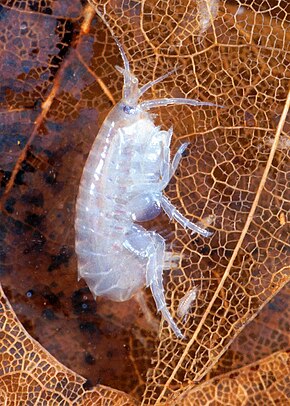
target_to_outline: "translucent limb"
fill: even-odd
[[[156,84],[162,81],[169,76],[173,74],[176,70],[177,69],[174,69],[154,80],[149,82],[143,86],[141,87],[140,92],[140,96],[142,95],[148,90]]]
[[[181,105],[202,106],[206,106],[219,107],[223,108],[223,106],[208,102],[202,102],[197,100],[184,98],[162,98],[164,99],[159,99],[147,100],[140,103],[141,108],[145,110],[150,110],[150,109],[162,106],[175,105]]]
[[[176,208],[169,200],[166,196],[162,195],[161,204],[162,207],[165,212],[170,219],[174,219],[175,220],[185,229],[187,228],[193,231],[193,233],[198,233],[204,236],[204,237],[208,237],[212,235],[212,233],[193,223],[181,214]]]
[[[154,240],[154,253],[148,256],[149,260],[147,265],[146,278],[147,286],[151,287],[150,288],[158,311],[160,311],[164,319],[166,320],[170,327],[178,338],[184,338],[184,336],[180,330],[177,326],[170,313],[167,307],[164,293],[163,282],[163,270],[164,262],[165,242],[162,237],[157,234],[152,233],[152,237]]]
[[[184,152],[189,144],[190,143],[183,143],[178,149],[176,153],[173,158],[172,162],[171,163],[167,160],[163,158],[163,168],[161,172],[162,176],[162,181],[161,188],[162,190],[166,188],[173,176],[176,171],[182,157],[183,152]],[[167,155],[167,151],[165,152],[164,153],[164,157],[165,157],[169,156],[169,152]]]
[[[184,151],[185,151],[187,147],[190,143],[183,143],[178,149],[173,159],[171,164],[170,175],[170,179],[171,179],[176,171],[181,159],[182,159],[182,155]]]

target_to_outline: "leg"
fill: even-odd
[[[193,233],[198,233],[204,236],[204,237],[208,237],[212,235],[212,233],[193,223],[184,217],[175,207],[169,200],[166,196],[162,195],[161,204],[161,205],[163,209],[170,219],[174,219],[182,226],[186,229],[187,228],[193,231]]]
[[[197,100],[184,98],[165,98],[161,99],[158,99],[148,100],[140,103],[141,108],[145,110],[150,110],[150,109],[162,106],[175,105],[181,105],[202,106],[206,106],[219,107],[223,108],[223,106],[208,102],[202,102]]]
[[[162,179],[161,182],[161,190],[165,189],[168,184],[176,171],[181,159],[182,159],[182,155],[185,150],[190,143],[183,143],[178,149],[176,153],[173,158],[171,164],[169,159],[170,153],[170,145],[173,132],[171,128],[169,131],[169,135],[167,140],[166,145],[163,149],[163,154],[161,158],[162,163],[161,174]]]
[[[172,178],[175,172],[176,171],[181,159],[182,159],[182,155],[183,153],[186,149],[189,144],[190,143],[183,143],[179,148],[176,153],[173,159],[171,164],[170,175],[170,179]]]
[[[171,127],[168,131],[164,131],[163,138],[161,153],[160,160],[161,164],[160,169],[160,174],[161,178],[160,183],[160,191],[161,191],[166,188],[171,178],[171,172],[170,153],[170,149],[171,141],[173,133],[173,129]]]
[[[148,261],[147,265],[146,276],[147,286],[150,286],[151,291],[158,311],[161,311],[162,315],[178,338],[185,338],[177,326],[173,319],[171,314],[167,307],[164,293],[163,282],[163,273],[165,254],[165,242],[161,236],[157,234],[151,233],[152,237],[152,243],[151,247],[152,253],[148,252]]]

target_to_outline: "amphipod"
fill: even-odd
[[[182,319],[184,321],[186,321],[187,317],[192,306],[194,301],[196,300],[198,288],[194,287],[190,290],[180,299],[178,307],[176,312],[178,317]]]
[[[171,220],[173,219],[183,226],[208,238],[211,233],[188,220],[180,213],[163,193],[175,172],[181,159],[182,155],[188,144],[182,144],[170,162],[170,146],[173,130],[163,130],[154,124],[154,118],[148,111],[156,107],[179,104],[185,104],[193,106],[216,106],[214,104],[183,98],[169,98],[149,100],[139,102],[139,98],[155,84],[167,77],[171,72],[139,88],[137,78],[131,73],[128,61],[120,44],[116,39],[124,64],[124,69],[116,67],[124,75],[123,98],[112,109],[103,123],[91,149],[82,174],[76,206],[75,228],[76,232],[76,251],[78,259],[78,270],[79,278],[84,278],[94,297],[101,296],[119,302],[128,300],[145,285],[150,288],[158,310],[178,337],[183,338],[183,334],[177,326],[166,305],[162,276],[168,254],[165,249],[165,240],[156,232],[148,231],[137,223],[155,218],[162,208]]]

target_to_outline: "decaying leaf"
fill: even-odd
[[[288,283],[261,311],[255,319],[251,323],[246,326],[215,366],[208,375],[207,378],[218,376],[244,366],[268,356],[280,350],[286,350],[290,348],[290,335],[289,331],[290,309],[289,303],[290,299],[290,286]]]
[[[90,379],[93,385],[98,382],[139,395],[145,388],[143,404],[163,403],[172,393],[216,374],[227,364],[227,371],[243,366],[252,359],[248,345],[246,357],[238,357],[242,346],[233,347],[246,332],[249,324],[281,290],[289,280],[289,90],[289,8],[279,0],[259,1],[174,0],[167,2],[156,0],[139,1],[91,0],[88,5],[78,1],[24,2],[2,0],[0,9],[1,51],[1,139],[1,219],[0,276],[14,309],[28,331],[61,362]],[[133,70],[142,85],[175,68],[175,73],[154,87],[145,97],[187,97],[211,102],[225,107],[201,108],[173,106],[156,110],[156,122],[166,129],[174,127],[172,154],[185,141],[190,142],[187,153],[166,193],[179,210],[192,220],[211,227],[213,234],[209,239],[188,233],[162,215],[149,226],[164,234],[171,249],[183,257],[179,268],[163,274],[168,307],[187,339],[178,341],[163,321],[157,334],[155,326],[161,315],[144,317],[135,300],[120,304],[92,298],[84,283],[78,282],[74,249],[74,207],[80,178],[87,155],[100,126],[113,104],[121,98],[122,78],[113,66],[123,64],[113,37],[119,38]],[[178,318],[179,301],[195,286],[197,294],[185,317]],[[284,365],[280,358],[273,361],[265,346],[259,355],[259,347],[253,347],[256,361],[269,354],[263,365]],[[281,349],[273,337],[269,339],[270,352]],[[143,309],[155,310],[149,293]],[[289,341],[285,335],[283,350]]]
[[[194,405],[198,406],[217,405],[230,406],[263,404],[268,405],[273,404],[286,405],[289,403],[290,393],[289,387],[290,381],[290,359],[289,352],[280,351],[256,363],[253,363],[245,367],[222,376],[197,386],[188,387],[183,388],[181,395],[175,395],[167,404],[172,406],[175,405],[189,406]]]
[[[134,401],[127,395],[119,391],[99,385],[92,390],[85,390],[86,380],[61,364],[28,335],[17,319],[5,296],[1,287],[0,288],[0,381],[0,405],[51,405],[73,405],[77,406],[104,405],[135,405]]]
[[[0,398],[1,404],[36,404],[62,405],[89,406],[99,404],[114,405],[132,405],[137,404],[133,399],[118,391],[100,385],[88,392],[84,388],[87,381],[62,365],[28,335],[17,319],[3,292],[0,287],[0,334],[1,340],[0,363]],[[279,351],[265,359],[219,377],[200,385],[190,385],[182,388],[168,401],[167,405],[205,405],[209,402],[219,402],[224,405],[238,405],[257,402],[267,404],[271,401],[281,404],[287,404],[290,395],[289,390],[290,362],[288,353],[284,351]]]

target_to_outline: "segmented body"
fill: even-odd
[[[178,307],[176,312],[178,317],[184,320],[186,319],[189,312],[193,304],[193,303],[196,299],[197,295],[197,291],[198,291],[197,287],[194,287],[190,290],[180,299]]]
[[[156,150],[147,146],[162,142],[162,137],[165,132],[159,131],[150,118],[148,113],[140,109],[136,117],[123,112],[124,104],[120,103],[111,112],[104,123],[91,150],[83,172],[77,204],[76,230],[77,234],[76,247],[79,263],[79,275],[84,278],[95,296],[105,296],[116,301],[127,300],[146,283],[145,271],[148,260],[155,255],[156,235],[145,230],[142,226],[134,224],[133,219],[145,215],[143,206],[138,207],[140,202],[138,196],[161,191],[156,186],[160,175],[159,170],[161,149]]]
[[[167,268],[166,261],[165,241],[160,235],[152,231],[148,231],[136,222],[152,219],[157,216],[162,208],[170,218],[173,218],[185,227],[209,237],[211,233],[190,222],[176,209],[164,195],[163,191],[169,182],[176,169],[187,144],[182,144],[171,163],[170,158],[170,147],[172,130],[164,131],[154,124],[153,118],[147,110],[162,105],[174,104],[211,105],[193,100],[181,99],[157,99],[137,104],[139,97],[149,88],[167,75],[139,89],[136,77],[130,73],[128,62],[118,42],[126,69],[117,68],[124,74],[124,83],[123,98],[111,111],[104,122],[95,140],[84,168],[77,200],[75,225],[76,233],[76,251],[78,259],[78,272],[80,278],[84,278],[94,296],[103,296],[115,301],[126,301],[145,285],[149,286],[158,309],[178,337],[184,337],[173,319],[166,305],[162,278],[163,270]]]

